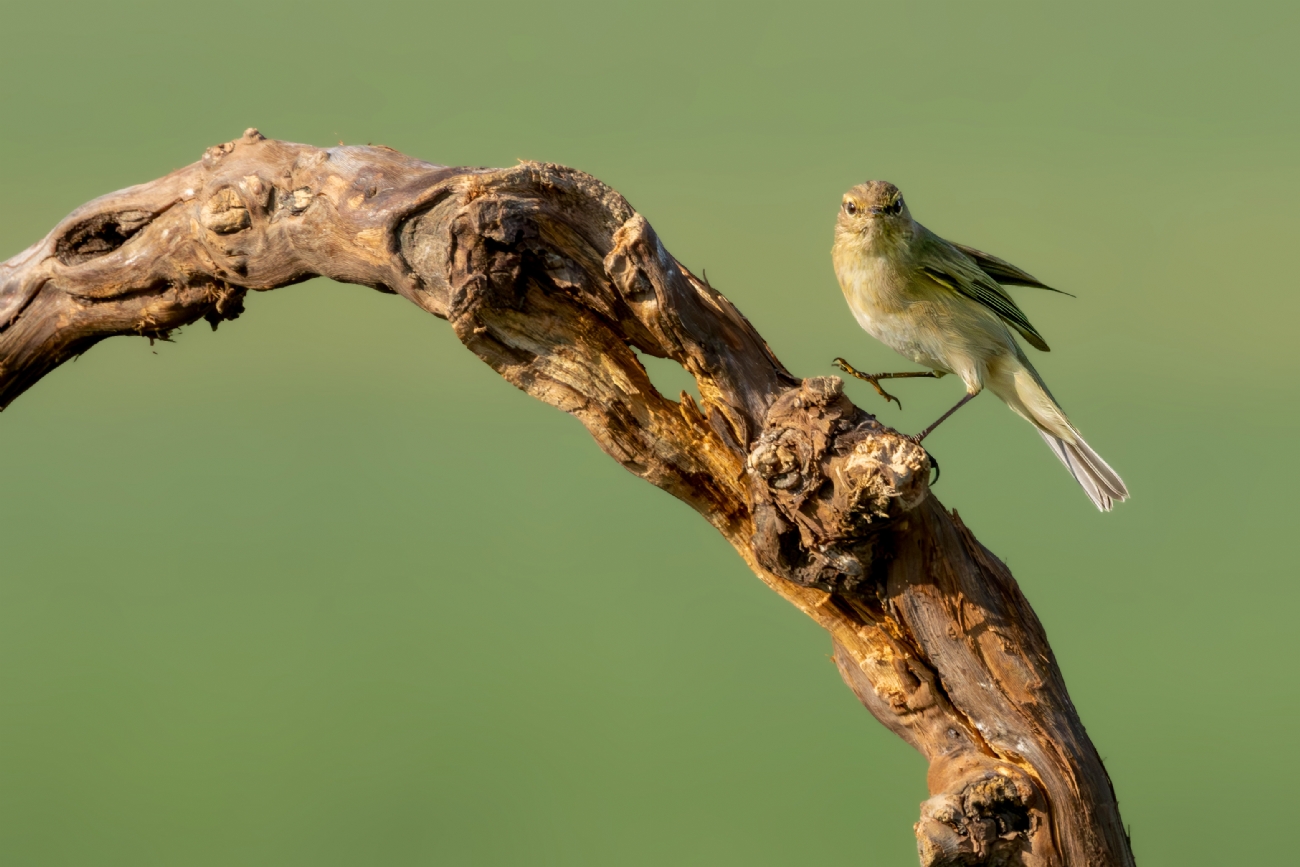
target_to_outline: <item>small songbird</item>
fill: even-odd
[[[900,373],[863,374],[838,357],[835,362],[843,371],[870,383],[883,398],[902,404],[879,385],[881,378],[940,377],[952,372],[961,378],[968,391],[961,401],[913,439],[918,442],[986,387],[1034,426],[1098,508],[1104,512],[1130,495],[1119,475],[1088,446],[1052,396],[1013,336],[1012,328],[1037,350],[1049,351],[1046,342],[999,283],[1055,290],[1008,262],[975,249],[943,240],[913,219],[899,189],[886,181],[871,181],[851,188],[842,198],[832,251],[835,271],[848,304],[863,329],[904,356],[931,370]]]

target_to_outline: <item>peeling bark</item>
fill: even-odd
[[[1131,865],[1133,861],[1109,779],[1077,716],[1041,626],[1008,570],[930,492],[925,451],[846,400],[838,377],[795,378],[729,300],[670,257],[648,222],[614,191],[580,171],[530,162],[506,170],[437,167],[379,147],[319,148],[270,140],[249,129],[241,139],[209,149],[199,162],[153,182],[102,197],[75,211],[38,244],[0,265],[0,408],[59,364],[114,334],[159,337],[202,318],[215,325],[240,314],[246,291],[274,289],[320,275],[397,294],[449,322],[464,345],[518,388],[581,419],[602,449],[626,468],[692,506],[730,542],[758,577],[830,632],[842,677],[870,712],[929,759],[929,797],[915,827],[922,865]],[[638,360],[636,351],[679,362],[697,381],[702,400],[660,395]]]

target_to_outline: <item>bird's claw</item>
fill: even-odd
[[[863,373],[853,368],[844,358],[838,357],[831,362],[842,371],[872,385],[876,392],[887,401],[893,401],[902,410],[901,401],[895,396],[887,392],[879,383],[879,376]]]

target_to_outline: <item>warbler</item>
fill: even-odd
[[[833,362],[847,373],[869,382],[883,398],[902,404],[879,384],[882,379],[958,375],[966,386],[966,396],[913,439],[919,442],[986,387],[1034,426],[1100,511],[1109,511],[1114,503],[1130,496],[1121,478],[1085,441],[1066,416],[1018,344],[1013,330],[1034,348],[1048,352],[1049,346],[1000,284],[1027,286],[1056,291],[1013,264],[978,250],[944,240],[914,220],[899,189],[886,181],[871,181],[851,188],[842,198],[832,251],[835,272],[849,306],[863,329],[898,353],[931,370],[897,373],[863,374],[839,357]]]

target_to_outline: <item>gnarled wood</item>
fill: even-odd
[[[1108,777],[1072,706],[1042,628],[1008,570],[930,495],[925,451],[848,402],[836,377],[795,379],[729,301],[670,257],[647,221],[609,187],[578,171],[534,162],[503,170],[443,168],[376,147],[317,148],[270,140],[251,129],[239,140],[209,149],[198,164],[84,205],[32,248],[0,265],[0,407],[56,366],[110,335],[158,336],[203,318],[215,324],[240,314],[245,291],[271,289],[319,275],[399,294],[449,323],[466,346],[517,387],[580,418],[601,448],[623,466],[692,506],[726,537],[760,579],[829,631],[844,680],[876,717],[928,757],[930,793],[915,828],[922,865],[1127,865],[1133,863]],[[677,361],[695,377],[702,400],[673,400],[654,389],[635,351]]]

